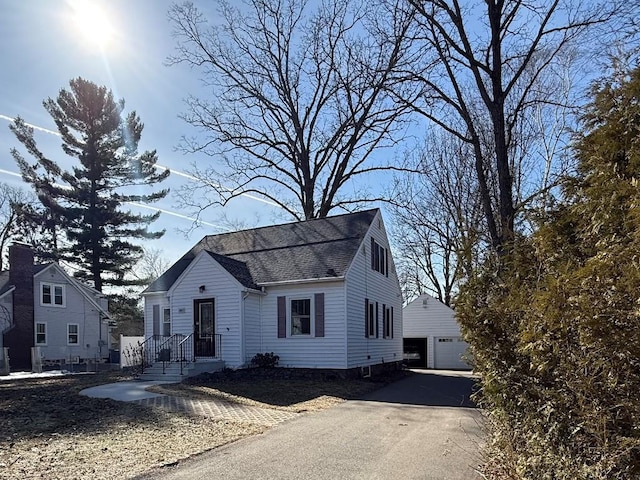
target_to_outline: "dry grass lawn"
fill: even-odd
[[[264,431],[265,427],[254,424],[213,420],[209,418],[183,415],[106,399],[95,399],[77,395],[80,390],[92,386],[122,379],[117,376],[99,374],[0,382],[0,479],[38,478],[43,479],[76,479],[80,478],[107,479],[131,477],[144,472],[155,466],[173,463],[182,458]]]
[[[155,467],[167,464],[265,430],[264,426],[250,423],[226,421],[177,413],[169,413],[135,404],[80,396],[77,392],[90,386],[130,379],[116,373],[0,381],[0,479],[36,478],[43,479],[72,479],[85,478],[98,479],[129,478]],[[217,399],[267,408],[291,410],[298,412],[320,410],[380,387],[381,383],[357,380],[256,377],[255,372],[250,376],[235,374],[222,378],[206,377],[190,380],[190,384],[165,385],[157,388],[167,394]]]

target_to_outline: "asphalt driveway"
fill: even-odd
[[[474,468],[480,463],[479,451],[483,438],[480,413],[468,399],[474,382],[469,374],[456,372],[418,371],[418,373],[370,394],[360,400],[349,401],[336,407],[283,423],[261,435],[244,439],[192,458],[171,467],[166,467],[141,478],[154,479],[395,479],[480,479]]]

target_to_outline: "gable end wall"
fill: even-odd
[[[372,223],[368,233],[359,249],[347,274],[347,316],[348,332],[347,336],[348,350],[348,368],[402,361],[402,297],[393,259],[389,250],[389,277],[371,269],[371,238],[388,250],[389,244],[384,224],[379,212]],[[378,302],[379,334],[378,338],[365,338],[365,297],[371,302]],[[383,338],[382,304],[394,306],[394,334],[392,339]]]

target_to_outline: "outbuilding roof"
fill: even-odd
[[[379,209],[374,209],[336,216],[207,236],[202,239],[188,252],[142,293],[167,292],[200,251],[204,250],[245,287],[256,289],[265,284],[281,282],[310,280],[323,278],[344,276]]]

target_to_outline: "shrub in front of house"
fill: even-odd
[[[269,353],[259,353],[254,356],[251,361],[251,365],[261,368],[273,368],[277,366],[279,362],[279,356],[274,354],[273,351]]]

